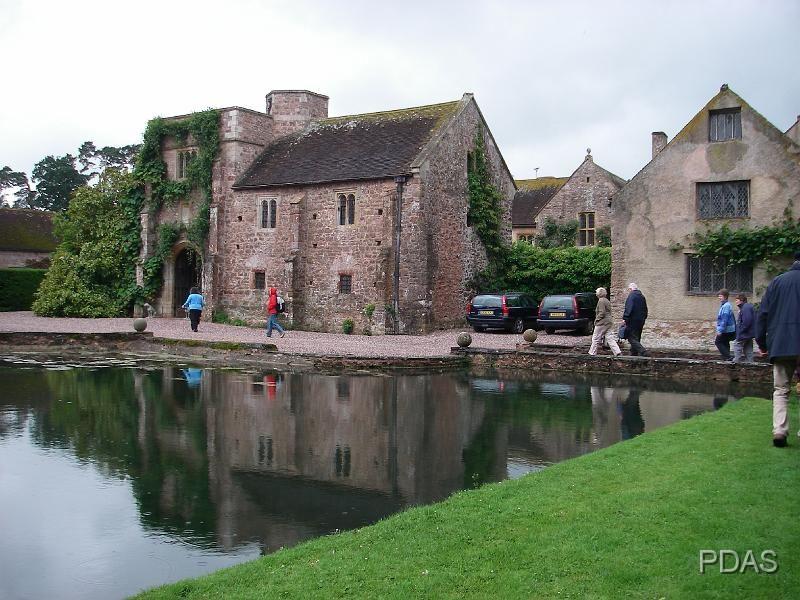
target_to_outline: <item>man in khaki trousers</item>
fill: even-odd
[[[761,301],[756,324],[756,342],[762,355],[767,354],[773,366],[774,389],[773,394],[773,444],[777,447],[787,447],[789,430],[788,403],[791,382],[800,361],[800,250],[795,255],[795,261],[788,271],[776,277],[769,285]]]
[[[595,291],[598,298],[598,303],[596,309],[595,327],[589,352],[590,355],[596,355],[601,342],[605,339],[605,341],[615,356],[621,355],[621,351],[618,345],[615,334],[612,330],[613,324],[613,320],[611,312],[611,304],[607,297],[607,293],[605,289],[601,287]]]

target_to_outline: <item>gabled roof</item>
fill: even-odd
[[[709,111],[723,95],[729,95],[739,102],[741,108],[746,109],[752,113],[756,121],[761,123],[767,130],[772,131],[784,146],[788,149],[796,144],[790,136],[783,132],[757,111],[739,95],[729,88],[728,84],[723,84],[720,89],[693,117],[666,145],[660,152],[653,157],[640,169],[628,183],[632,183],[640,177],[654,161],[663,156],[677,144],[688,140],[701,120],[705,118]]]
[[[307,129],[279,139],[268,146],[232,187],[246,188],[385,178],[411,173],[411,164],[433,137],[458,111],[461,101],[443,103],[391,111],[327,118],[315,122]]]
[[[515,180],[518,189],[513,200],[512,209],[512,227],[534,226],[535,218],[541,210],[557,192],[570,178],[564,177],[541,177],[536,179],[520,180]]]
[[[53,234],[52,212],[30,209],[2,208],[0,212],[0,251],[15,251],[48,252],[54,251],[58,243]]]

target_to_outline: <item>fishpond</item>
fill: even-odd
[[[367,525],[410,506],[440,501],[457,491],[523,475],[718,407],[743,395],[766,392],[697,382],[683,383],[546,373],[506,375],[462,371],[424,374],[325,374],[206,369],[183,365],[143,365],[123,359],[81,361],[81,365],[33,357],[7,356],[0,365],[0,598],[121,598],[146,588],[206,573],[320,536]]]

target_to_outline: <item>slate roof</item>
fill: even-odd
[[[50,252],[54,251],[58,243],[53,234],[52,212],[30,209],[2,208],[0,212],[0,251],[17,251]]]
[[[410,173],[411,164],[441,126],[447,122],[457,111],[460,101],[383,112],[344,116],[319,120],[303,131],[278,139],[267,147],[235,184],[233,188],[245,188],[385,178]]]
[[[535,218],[541,210],[547,203],[569,179],[568,177],[540,177],[535,179],[515,181],[518,189],[514,197],[512,207],[512,227],[519,227],[534,226]]]

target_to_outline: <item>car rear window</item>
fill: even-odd
[[[549,296],[545,297],[540,308],[545,308],[545,309],[557,307],[572,307],[572,296]]]
[[[475,306],[496,307],[501,307],[502,304],[500,296],[486,295],[482,295],[480,296],[476,296],[471,303]]]

